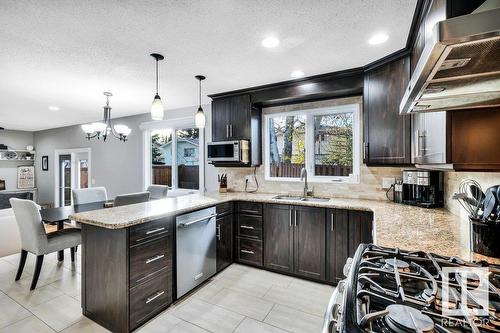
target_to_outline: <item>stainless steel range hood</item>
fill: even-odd
[[[400,114],[407,114],[421,112],[477,108],[500,106],[500,0],[489,0],[471,14],[457,17],[439,22],[435,26],[430,37],[426,39],[425,47],[419,60],[400,105]]]

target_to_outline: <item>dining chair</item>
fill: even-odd
[[[142,192],[126,194],[116,196],[113,206],[121,206],[139,203],[149,201],[150,197],[150,192],[145,191],[147,192]]]
[[[58,231],[47,234],[44,227],[40,213],[40,206],[30,200],[11,198],[10,201],[19,229],[21,238],[21,255],[18,270],[15,279],[16,281],[20,279],[24,268],[28,252],[37,256],[36,259],[35,269],[31,285],[30,290],[34,290],[36,286],[40,273],[44,257],[44,255],[70,248],[71,250],[71,260],[74,261],[75,257],[75,247],[81,244],[81,230],[76,228],[63,229]]]
[[[93,188],[75,189],[72,190],[73,199],[73,203],[76,205],[95,202],[107,201],[107,192],[105,187],[91,187]]]
[[[149,187],[148,185],[147,191],[150,192],[150,199],[155,200],[165,198],[167,197],[168,189],[169,189],[168,186],[164,185],[150,185]]]

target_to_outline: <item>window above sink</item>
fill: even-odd
[[[265,180],[290,181],[299,182],[301,169],[306,167],[310,182],[339,183],[359,183],[360,150],[361,135],[360,128],[360,104],[355,104],[344,105],[287,112],[268,114],[264,116],[264,148]]]

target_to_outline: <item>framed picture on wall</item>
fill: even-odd
[[[42,171],[48,171],[48,156],[42,156]]]
[[[34,188],[35,184],[35,167],[33,166],[18,166],[17,173],[17,185],[18,189],[21,189]]]

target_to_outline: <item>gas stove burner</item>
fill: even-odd
[[[385,268],[391,268],[392,270],[397,269],[398,269],[399,272],[409,272],[410,270],[410,265],[406,262],[402,260],[400,260],[396,258],[387,258],[389,259],[385,259]]]
[[[410,332],[420,332],[424,333],[429,332],[433,332],[435,327],[433,320],[428,316],[422,313],[418,310],[412,307],[398,304],[393,304],[386,308],[389,312],[385,318],[386,324],[395,332],[401,333]]]

